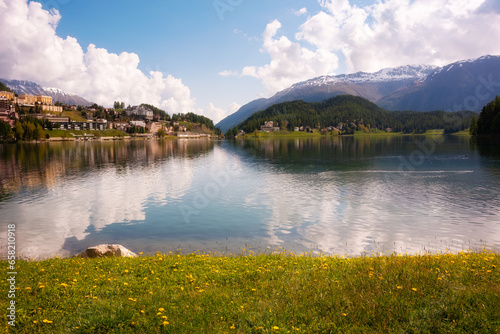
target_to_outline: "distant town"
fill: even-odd
[[[80,106],[64,104],[59,102],[54,103],[52,97],[41,95],[16,94],[10,91],[0,91],[0,120],[8,124],[14,131],[12,135],[18,140],[47,139],[56,140],[62,138],[88,139],[95,136],[90,131],[104,131],[111,138],[127,136],[148,138],[153,137],[174,136],[182,138],[216,137],[220,136],[220,130],[214,127],[213,122],[208,118],[190,113],[169,115],[164,111],[153,106],[145,104],[125,107],[123,102],[114,101],[114,108],[106,108],[95,104],[88,106]],[[35,129],[39,126],[44,130],[44,137],[38,135],[34,138],[16,133],[16,127],[26,128],[26,124],[30,122],[34,125]],[[62,130],[66,132],[58,131],[56,138],[50,136],[47,132],[55,132],[52,130]],[[89,131],[88,135],[85,132],[82,136],[81,131]]]

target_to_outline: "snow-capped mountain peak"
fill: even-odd
[[[437,66],[427,65],[408,65],[394,68],[386,68],[374,73],[360,72],[350,74],[334,75],[336,76],[330,75],[322,76],[305,81],[296,83],[284,91],[288,91],[305,86],[320,86],[331,85],[344,82],[357,84],[364,83],[374,83],[405,80],[412,80],[414,81],[422,79],[426,77],[432,72],[437,69]]]

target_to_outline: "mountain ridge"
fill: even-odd
[[[489,81],[489,74],[494,74],[491,80],[496,80],[500,83],[500,56],[485,55],[476,59],[461,60],[441,67],[429,65],[408,65],[383,69],[374,73],[360,72],[349,74],[331,75],[321,76],[297,83],[267,99],[254,100],[243,106],[235,113],[225,118],[216,125],[223,131],[236,126],[256,112],[267,108],[278,103],[296,100],[302,100],[306,102],[321,102],[332,97],[345,94],[363,97],[383,108],[394,111],[429,111],[440,110],[457,111],[468,110],[477,112],[490,100],[490,96],[479,101],[474,100],[474,91],[480,83],[477,78],[483,76],[484,81]],[[500,94],[500,85],[494,92]],[[463,102],[469,96],[469,104]],[[481,69],[477,68],[477,64],[483,64]],[[460,87],[465,84],[466,89]]]

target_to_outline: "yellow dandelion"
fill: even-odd
[[[45,319],[42,321],[45,323],[51,324],[52,322],[52,321]]]
[[[44,285],[40,285],[38,288],[40,289],[46,287]]]
[[[165,311],[164,310],[164,308],[159,308],[158,310],[161,312]]]
[[[169,322],[167,321],[163,321],[163,325],[165,326],[169,324]]]
[[[160,312],[158,312],[157,315],[162,315],[162,313]]]
[[[397,289],[402,289],[402,286],[397,286]]]
[[[140,313],[143,314],[146,312],[143,310],[141,310]]]
[[[38,324],[36,323],[39,321],[35,320],[33,322],[34,324]]]
[[[129,285],[127,284],[129,283],[124,283],[125,286]]]
[[[132,322],[131,325],[134,326],[135,326],[135,322]]]
[[[162,316],[162,319],[167,319],[167,316]]]
[[[418,290],[416,288],[412,288],[412,290],[416,292]]]
[[[25,289],[27,290],[31,290],[31,287],[26,287]]]
[[[230,328],[232,330],[234,330],[236,328],[234,324],[232,324]]]
[[[279,327],[277,326],[273,326],[274,331],[275,330],[279,330]]]
[[[347,315],[346,313],[342,313],[342,314],[345,318]]]
[[[126,273],[130,272],[128,270],[124,270],[125,274]]]

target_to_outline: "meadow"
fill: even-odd
[[[500,333],[500,254],[486,250],[448,254],[403,255],[348,257],[339,256],[297,255],[280,249],[274,254],[254,254],[250,248],[233,257],[220,254],[159,254],[134,258],[105,258],[93,259],[71,258],[56,258],[39,261],[18,261],[16,283],[16,327],[9,326],[5,316],[1,319],[5,332],[14,333],[338,333]],[[8,307],[8,283],[4,278],[0,284],[2,311]],[[8,263],[2,260],[2,265],[8,272]]]

